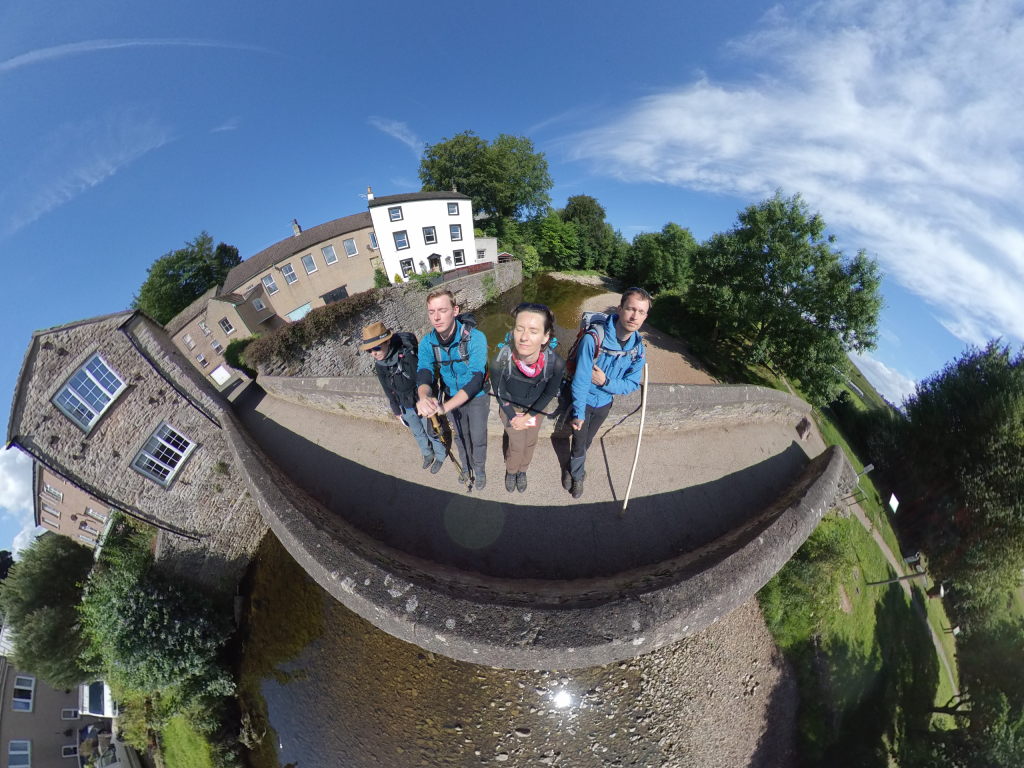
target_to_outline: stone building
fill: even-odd
[[[157,557],[168,567],[212,585],[232,585],[267,530],[230,447],[238,429],[231,414],[208,381],[186,361],[160,326],[137,310],[76,322],[34,333],[16,386],[7,440],[31,456],[47,472],[65,478],[107,508],[116,508],[160,528]]]
[[[74,539],[78,543],[93,549],[104,531],[114,509],[104,502],[78,487],[68,479],[54,472],[38,462],[33,462],[33,503],[35,524],[55,533]]]

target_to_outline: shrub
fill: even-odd
[[[381,288],[388,287],[390,284],[386,274],[383,270],[377,269],[374,272],[374,284],[376,288]]]
[[[232,340],[225,349],[224,354],[225,360],[229,366],[242,371],[252,378],[256,378],[257,372],[247,364],[244,355],[246,348],[259,337],[251,335],[250,337]]]
[[[440,272],[432,271],[433,272],[421,273],[414,273],[409,278],[425,288],[430,288],[437,283],[435,281],[442,276]]]

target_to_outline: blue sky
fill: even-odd
[[[1022,213],[1024,18],[1022,2],[720,2],[715,4],[524,1],[510,5],[302,2],[292,4],[11,0],[0,6],[0,255],[10,274],[0,372],[0,399],[7,404],[32,330],[126,308],[153,260],[205,230],[248,256],[289,235],[292,217],[306,227],[361,210],[367,184],[379,195],[415,191],[421,146],[469,129],[490,140],[501,132],[529,136],[550,161],[555,206],[577,193],[595,196],[627,239],[675,221],[702,239],[733,224],[737,210],[781,190],[801,193],[849,254],[862,247],[882,264],[885,300],[878,349],[858,362],[881,391],[897,402],[966,347],[998,336],[1017,347],[1024,338],[1024,221]],[[13,452],[0,453],[0,548],[26,541],[31,504],[27,462]]]

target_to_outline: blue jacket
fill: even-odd
[[[453,395],[461,389],[471,398],[487,395],[483,387],[487,364],[487,341],[484,333],[475,328],[469,328],[469,340],[466,360],[461,359],[459,348],[463,332],[463,324],[456,318],[453,336],[448,345],[442,345],[436,331],[432,330],[419,342],[416,381],[417,385],[427,384],[433,386],[435,378],[435,345],[440,349],[441,357],[440,376],[449,396]]]
[[[613,314],[607,319],[601,350],[630,350],[640,345],[635,361],[632,355],[613,356],[601,353],[596,363],[608,378],[603,386],[594,385],[591,380],[596,340],[588,333],[582,338],[578,347],[576,369],[572,382],[573,418],[584,419],[587,405],[598,408],[609,404],[615,395],[627,394],[639,389],[645,358],[642,339],[638,332],[634,332],[629,340],[621,345],[617,337],[615,324],[619,315]]]

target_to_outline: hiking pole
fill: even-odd
[[[630,494],[638,461],[645,420],[645,416],[647,399],[648,377],[648,365],[645,361],[644,370],[643,385],[641,391],[641,416],[638,437],[634,459],[626,492],[622,508],[622,513],[624,513],[628,504]]]
[[[450,446],[446,444],[443,438],[443,435],[437,415],[434,414],[429,417],[430,422],[435,434],[445,447],[448,456],[455,465],[461,475],[464,471],[456,458]]]

